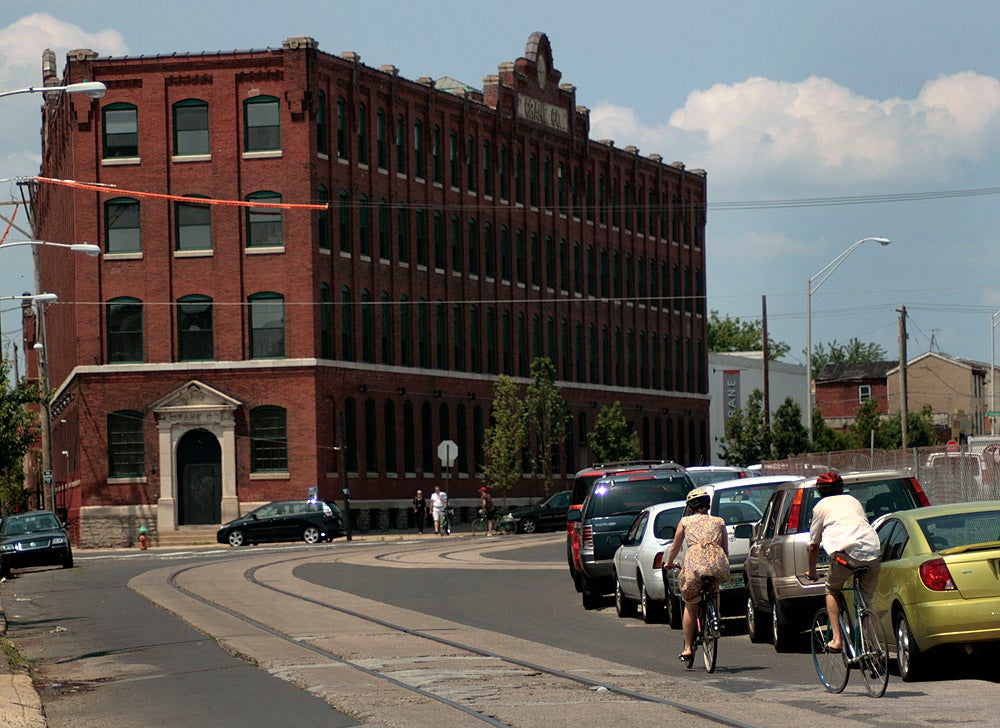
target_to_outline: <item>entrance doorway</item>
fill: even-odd
[[[178,525],[196,525],[217,524],[221,523],[221,509],[222,487],[221,448],[217,438],[205,429],[194,429],[182,436],[177,447],[177,473],[179,477],[178,504]]]

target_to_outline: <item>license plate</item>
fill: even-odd
[[[743,573],[733,575],[725,582],[723,582],[720,588],[723,590],[742,589],[745,583]]]

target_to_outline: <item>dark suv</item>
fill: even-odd
[[[658,460],[635,460],[625,461],[598,463],[579,471],[575,474],[570,502],[569,511],[579,511],[585,499],[589,495],[594,483],[599,479],[613,474],[645,472],[653,468],[684,471],[682,467],[670,461]],[[577,591],[582,591],[579,551],[579,534],[577,527],[579,520],[567,519],[567,559],[570,573]]]
[[[829,557],[821,549],[818,568],[820,579],[813,583],[807,579],[809,534],[813,508],[819,500],[815,477],[778,486],[765,507],[761,521],[754,525],[736,526],[736,538],[753,536],[745,564],[744,574],[748,633],[753,642],[762,642],[770,636],[778,652],[795,649],[800,628],[822,603],[825,592],[825,580]],[[886,513],[928,506],[928,501],[918,481],[907,471],[843,472],[844,492],[858,498],[870,521]],[[770,630],[764,619],[770,617]]]
[[[603,596],[612,592],[614,587],[613,557],[637,515],[646,507],[660,503],[682,500],[694,486],[682,467],[677,469],[652,469],[636,473],[620,473],[596,480],[580,510],[571,510],[568,514],[569,523],[575,526],[579,535],[579,579],[584,609],[594,609]]]

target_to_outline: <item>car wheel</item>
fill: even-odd
[[[240,530],[237,529],[230,532],[228,536],[228,541],[231,547],[239,547],[245,545],[247,542],[244,533]]]
[[[600,607],[601,595],[596,593],[591,590],[591,584],[584,573],[580,573],[581,593],[582,603],[585,610],[592,610]]]
[[[302,539],[308,544],[313,544],[317,543],[322,539],[322,535],[319,529],[314,526],[307,526],[303,532]]]
[[[897,660],[900,678],[905,682],[912,682],[919,679],[923,671],[924,660],[914,638],[905,615],[901,613],[896,624]]]
[[[71,551],[68,551],[62,562],[62,568],[66,569],[73,568],[74,564],[73,556]]]
[[[577,571],[571,568],[571,576],[573,580],[575,589],[577,593],[581,593],[583,591],[581,574]]]
[[[752,643],[760,643],[765,642],[767,638],[765,624],[763,617],[760,610],[755,605],[752,594],[748,588],[745,592],[745,601],[747,628],[748,635]]]
[[[525,518],[521,520],[518,528],[519,532],[527,534],[535,533],[538,529],[538,525],[536,520],[532,518]]]
[[[615,605],[618,618],[624,618],[634,616],[636,609],[636,604],[625,596],[622,592],[619,580],[616,575],[615,584]]]
[[[797,636],[793,629],[788,616],[787,609],[780,600],[776,599],[772,596],[772,637],[775,650],[782,653],[789,652],[794,648]]]
[[[0,565],[0,578],[4,579],[8,579],[12,578],[12,572],[10,567],[5,565]]]
[[[663,617],[663,604],[652,599],[642,584],[641,587],[641,605],[643,620],[646,624],[659,623]]]

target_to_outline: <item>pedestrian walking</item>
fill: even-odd
[[[430,497],[434,528],[434,532],[441,535],[441,524],[444,517],[448,501],[448,496],[439,486],[435,486],[434,491]]]
[[[412,503],[415,524],[420,534],[424,533],[425,516],[427,512],[427,507],[426,500],[423,495],[421,490],[418,489]]]

